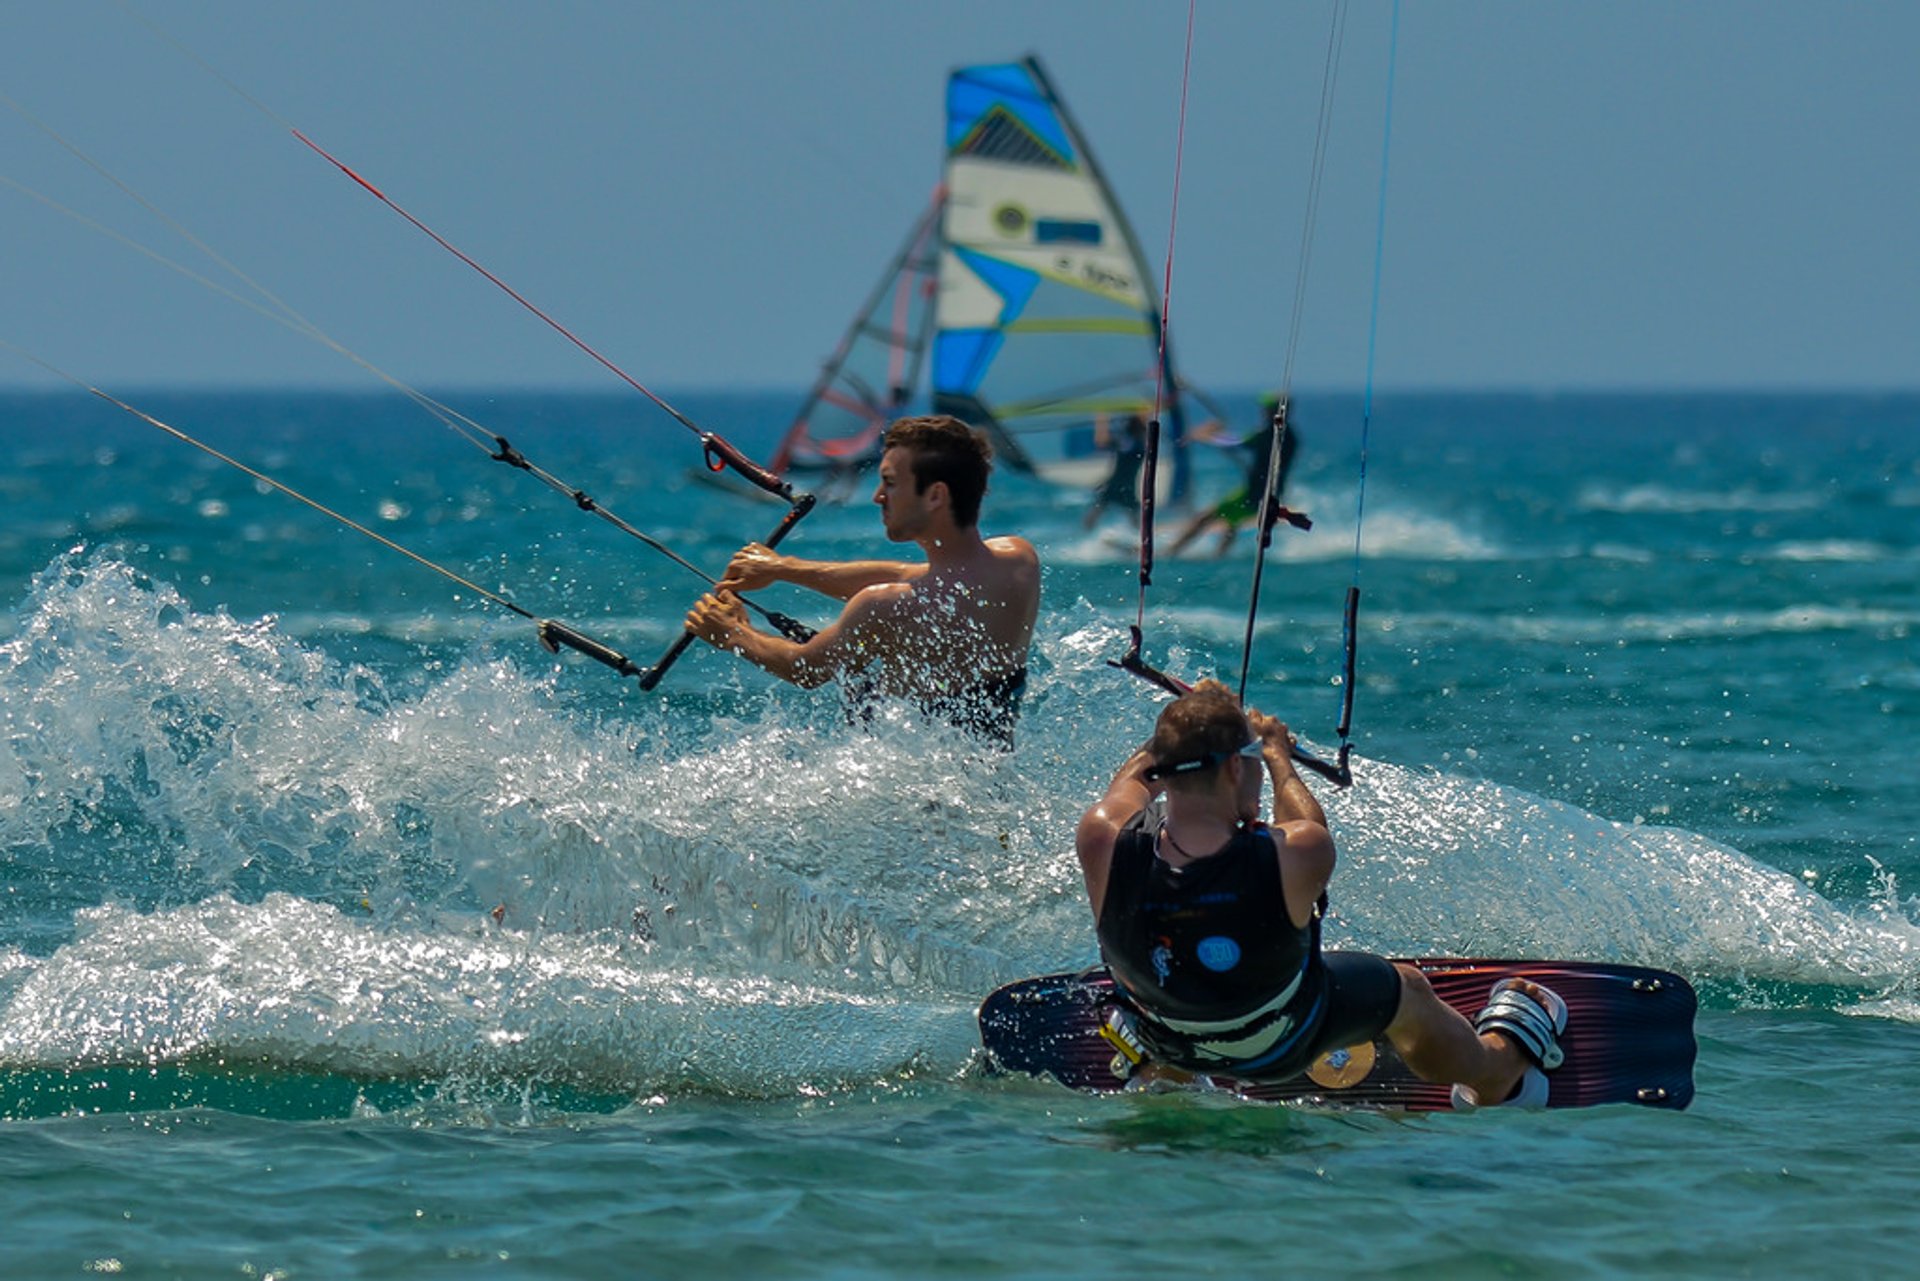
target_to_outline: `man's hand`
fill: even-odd
[[[721,590],[703,595],[686,616],[685,629],[717,648],[738,650],[734,640],[739,631],[749,627],[745,608],[724,584]]]
[[[1281,721],[1249,707],[1246,713],[1249,724],[1254,733],[1269,751],[1277,751],[1282,758],[1289,758],[1294,740],[1288,727]]]
[[[754,591],[781,580],[781,567],[784,557],[761,543],[750,543],[732,557],[717,587],[718,592],[744,593]]]
[[[1316,797],[1295,769],[1291,755],[1294,744],[1293,735],[1283,722],[1252,709],[1247,709],[1249,724],[1264,746],[1263,755],[1274,788],[1273,803],[1274,824],[1278,826],[1304,821],[1326,828],[1327,818]],[[1329,854],[1328,872],[1332,866]],[[1329,836],[1328,851],[1332,848]]]

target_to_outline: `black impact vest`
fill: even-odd
[[[1148,830],[1149,811],[1134,816],[1116,838],[1097,929],[1103,956],[1118,986],[1145,1017],[1139,1031],[1157,1056],[1184,1067],[1251,1073],[1286,1056],[1316,1028],[1325,1011],[1325,977],[1319,958],[1319,916],[1297,928],[1288,915],[1273,836],[1263,823],[1242,828],[1222,851],[1174,869],[1156,855],[1157,830]]]

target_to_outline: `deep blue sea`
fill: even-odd
[[[1697,1101],[1685,1114],[1619,1108],[1403,1118],[1164,1096],[1095,1098],[978,1070],[973,1009],[995,984],[1096,958],[1069,838],[1078,815],[1153,721],[1158,697],[1114,668],[1140,597],[1125,525],[1082,530],[1083,496],[998,477],[982,526],[1031,537],[1046,561],[1042,615],[1017,751],[1002,758],[900,716],[852,729],[829,691],[793,690],[700,645],[651,693],[574,654],[542,651],[527,621],[88,395],[0,394],[0,1274],[30,1278],[1270,1276],[1302,1268],[1366,1277],[1872,1277],[1913,1270],[1920,1070],[1920,396],[1383,396],[1374,407],[1356,554],[1359,401],[1301,394],[1292,503],[1316,524],[1276,536],[1257,619],[1250,696],[1322,749],[1335,744],[1343,592],[1361,585],[1353,788],[1318,787],[1341,850],[1330,939],[1393,954],[1508,954],[1650,963],[1686,973],[1702,992]],[[674,638],[699,579],[393,396],[112,391],[479,585],[649,662]],[[639,397],[472,393],[442,397],[640,529],[713,572],[778,514],[698,481],[698,442]],[[1182,675],[1238,674],[1253,558],[1244,540],[1226,557],[1162,558],[1144,609],[1148,657]],[[669,398],[700,424],[764,452],[795,398],[691,393]],[[827,558],[883,548],[864,493],[809,515],[786,545]],[[818,622],[824,602],[781,587],[765,603]],[[1220,459],[1197,482],[1203,497],[1233,483]]]

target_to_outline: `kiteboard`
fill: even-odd
[[[1583,1107],[1614,1103],[1683,1110],[1694,1096],[1696,992],[1683,977],[1663,970],[1607,963],[1497,959],[1423,958],[1405,962],[1419,967],[1440,997],[1470,1019],[1480,1011],[1494,982],[1507,977],[1523,977],[1550,987],[1568,1003],[1568,1027],[1560,1039],[1566,1061],[1549,1075],[1548,1107]],[[1055,974],[1014,982],[991,993],[979,1009],[979,1024],[990,1070],[1047,1077],[1071,1088],[1102,1092],[1122,1089],[1127,1081],[1114,1071],[1115,1048],[1099,1033],[1107,1011],[1119,999],[1107,971],[1099,968],[1076,974]],[[1420,1081],[1384,1040],[1335,1050],[1323,1056],[1303,1075],[1283,1082],[1202,1081],[1255,1101],[1413,1111],[1453,1110],[1450,1086]]]

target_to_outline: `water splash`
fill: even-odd
[[[1691,976],[1870,989],[1910,984],[1920,977],[1920,927],[1884,902],[1863,911],[1843,909],[1791,876],[1700,835],[1665,826],[1616,822],[1516,788],[1369,761],[1355,765],[1355,788],[1326,802],[1343,850],[1335,903],[1342,933],[1375,950],[1490,955],[1545,955],[1629,961],[1677,969]]]
[[[1018,945],[1033,918],[1004,910],[1006,889],[1034,883],[1029,861],[1056,817],[1051,805],[962,737],[882,722],[873,736],[827,732],[774,706],[753,724],[644,715],[604,722],[555,710],[551,676],[481,653],[405,699],[366,667],[336,665],[261,623],[193,612],[176,593],[109,557],[69,559],[41,576],[28,622],[0,655],[10,730],[0,769],[9,800],[0,829],[16,879],[40,889],[32,904],[15,904],[0,1057],[19,1062],[175,1059],[212,1051],[352,1071],[562,1070],[604,1081],[706,1081],[732,1091],[838,1072],[848,1062],[870,1077],[931,1054],[949,1070],[965,1061],[976,995],[1062,950]]]
[[[35,1070],[236,1059],[365,1078],[558,1080],[629,1096],[680,1089],[779,1095],[916,1071],[959,1072],[972,1052],[972,1006],[999,981],[1093,961],[1092,925],[1069,846],[1078,812],[1150,723],[1155,699],[1105,662],[1124,648],[1120,629],[1082,605],[1045,620],[1017,752],[1010,758],[903,717],[854,733],[800,694],[594,706],[561,697],[569,677],[521,644],[497,654],[486,635],[432,676],[334,661],[276,626],[203,611],[111,555],[74,553],[42,572],[0,657],[0,848],[13,892],[0,907],[0,1067]],[[1703,977],[1745,977],[1882,995],[1911,982],[1916,934],[1893,888],[1859,912],[1827,902],[1793,878],[1689,832],[1619,823],[1491,783],[1361,761],[1355,788],[1326,798],[1341,849],[1333,940],[1388,952],[1541,954],[1651,962]]]

